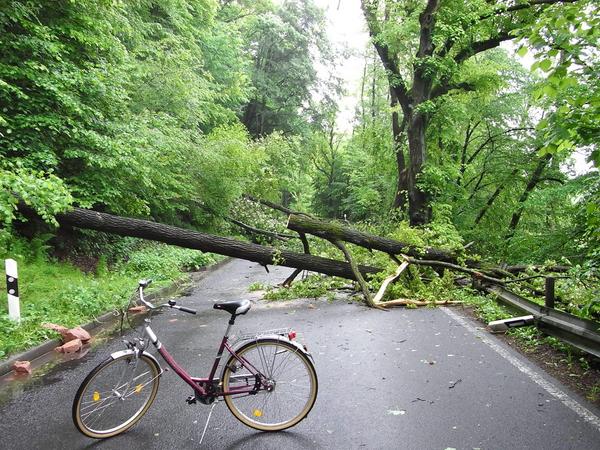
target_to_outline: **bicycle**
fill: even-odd
[[[172,370],[194,390],[186,401],[190,404],[198,403],[209,405],[222,397],[232,414],[245,425],[261,431],[280,431],[296,425],[308,415],[316,400],[318,388],[318,380],[311,357],[306,348],[294,340],[296,334],[290,330],[275,330],[244,336],[237,341],[235,349],[229,342],[229,333],[237,317],[246,314],[252,305],[249,300],[214,303],[214,308],[232,314],[208,377],[204,378],[193,377],[175,361],[150,327],[153,312],[167,307],[196,315],[196,310],[179,306],[172,299],[158,307],[144,299],[143,291],[153,280],[140,280],[139,285],[139,300],[149,311],[144,321],[144,334],[131,341],[125,341],[127,349],[113,353],[89,373],[77,391],[72,408],[73,421],[80,432],[89,437],[100,439],[113,437],[127,431],[137,423],[149,409],[157,394],[161,376],[164,372],[156,358],[146,351],[151,343]],[[214,378],[225,349],[230,355],[219,378]],[[211,419],[209,414],[202,438]]]

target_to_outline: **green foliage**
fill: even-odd
[[[311,175],[305,168],[305,160],[307,156],[306,145],[311,145],[298,136],[285,136],[280,130],[256,140],[252,144],[253,160],[258,169],[253,173],[254,177],[247,186],[247,192],[261,198],[287,204],[291,202],[299,204],[305,201],[309,194]]]
[[[0,302],[0,359],[38,343],[44,339],[56,337],[54,333],[41,327],[42,323],[51,322],[70,327],[82,324],[107,311],[125,306],[135,291],[137,279],[151,277],[157,281],[157,285],[166,285],[182,277],[182,270],[192,270],[216,262],[213,255],[165,245],[144,243],[130,253],[128,262],[121,262],[109,271],[99,265],[96,274],[85,274],[71,264],[56,262],[46,256],[47,247],[46,240],[52,236],[45,236],[30,242],[14,238],[4,242],[0,241],[0,258],[12,258],[17,260],[19,272],[19,285],[22,321],[18,324],[8,319],[6,302]],[[0,290],[5,291],[5,279],[0,280]]]
[[[0,124],[0,148],[2,185],[26,197],[50,220],[51,215],[70,201],[67,190],[78,204],[85,207],[99,206],[118,213],[155,216],[175,221],[188,214],[195,202],[212,201],[214,206],[225,206],[242,191],[238,184],[217,183],[215,177],[235,179],[237,174],[243,181],[247,165],[245,133],[234,126],[236,110],[245,98],[248,86],[239,32],[225,23],[215,22],[216,4],[209,0],[153,4],[145,2],[59,2],[51,5],[36,1],[4,3],[0,8],[0,44],[4,50],[0,59],[0,101],[3,106]],[[15,180],[18,176],[31,183],[31,189],[21,189]],[[201,214],[188,220],[204,222]],[[2,210],[2,217],[12,217],[11,212]],[[211,192],[214,186],[220,186],[218,192]]]
[[[248,291],[251,292],[260,291],[265,289],[265,287],[262,283],[258,282],[252,282],[248,288]]]
[[[597,51],[600,37],[600,20],[595,3],[585,0],[566,5],[560,9],[550,8],[530,27],[522,30],[521,35],[532,49],[536,61],[532,66],[532,70],[539,69],[547,75],[540,83],[534,94],[534,98],[551,102],[552,106],[549,116],[539,124],[539,128],[543,133],[545,142],[541,152],[554,153],[571,152],[575,146],[592,145],[591,158],[598,168],[600,161],[597,145],[600,135],[600,91],[598,55]]]
[[[196,250],[186,249],[157,243],[150,245],[146,245],[131,255],[127,261],[119,264],[116,269],[124,275],[132,277],[142,274],[150,274],[154,280],[159,282],[172,280],[178,277],[182,270],[197,270],[202,267],[212,264],[216,262],[213,256]]]
[[[264,11],[260,14],[249,16],[243,27],[248,48],[253,60],[251,75],[253,90],[250,100],[244,107],[241,120],[255,138],[267,135],[275,131],[280,131],[287,135],[300,135],[308,128],[305,118],[308,105],[312,102],[311,90],[318,86],[323,92],[325,86],[319,82],[316,66],[319,61],[325,66],[331,66],[331,52],[325,32],[323,11],[311,1],[289,0],[280,5],[276,5],[269,11]],[[257,8],[262,9],[263,5],[259,4]]]
[[[318,298],[325,297],[329,299],[333,299],[333,290],[342,286],[345,281],[332,277],[324,277],[320,275],[311,275],[303,280],[299,280],[293,283],[291,287],[276,287],[268,286],[263,299],[270,300],[285,300],[301,298]]]
[[[48,223],[56,224],[54,215],[66,209],[73,200],[61,179],[53,175],[21,167],[13,168],[6,163],[0,162],[0,225],[9,226],[16,216],[16,205],[20,199],[28,205],[34,208],[41,217]]]

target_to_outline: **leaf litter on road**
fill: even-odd
[[[456,385],[462,382],[462,379],[459,379],[455,381],[450,381],[449,384],[450,384],[449,389],[453,389]]]

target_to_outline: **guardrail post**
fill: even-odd
[[[9,319],[16,321],[20,321],[20,305],[18,289],[18,281],[17,262],[12,259],[6,259],[5,261],[6,281]]]
[[[554,308],[555,300],[555,278],[551,277],[545,277],[545,306],[548,308]]]

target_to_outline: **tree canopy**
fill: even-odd
[[[519,262],[566,258],[597,261],[600,256],[600,184],[597,170],[577,170],[573,157],[580,153],[599,166],[598,57],[599,15],[592,0],[525,0],[500,2],[452,0],[362,0],[361,5],[370,39],[365,56],[360,92],[344,92],[335,70],[341,51],[328,41],[326,13],[311,1],[181,0],[166,2],[136,1],[109,2],[21,0],[0,4],[0,179],[0,219],[10,233],[18,197],[35,207],[51,223],[55,213],[71,205],[191,227],[230,230],[231,219],[270,224],[266,218],[250,214],[242,196],[249,194],[328,217],[368,223],[392,230],[407,223],[475,243],[478,250],[498,259]],[[342,95],[358,95],[354,130],[344,133],[335,127]]]

